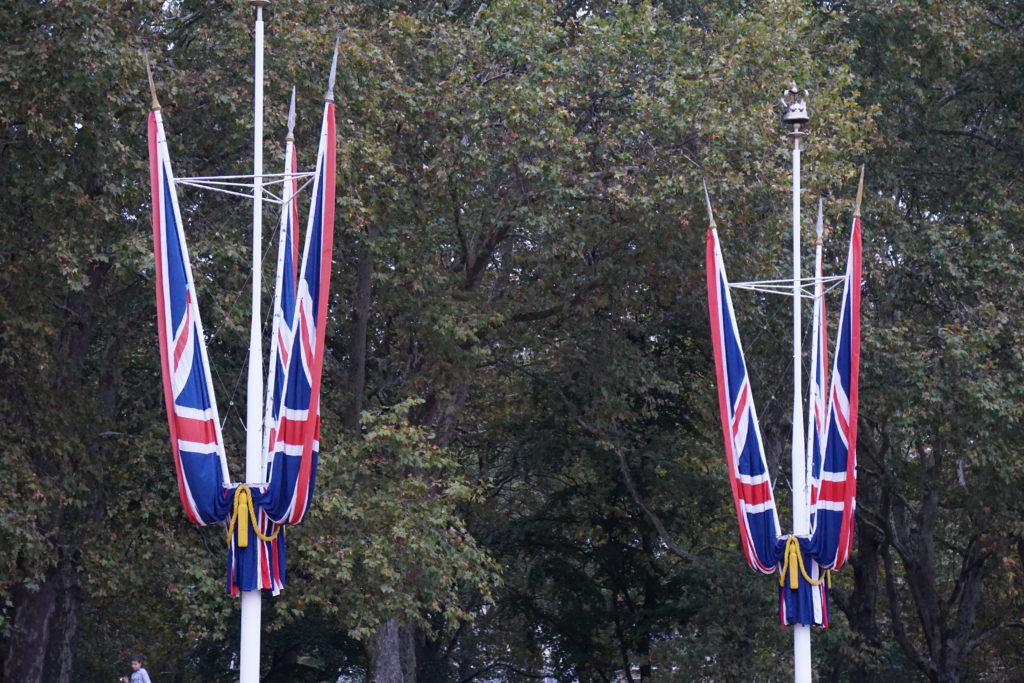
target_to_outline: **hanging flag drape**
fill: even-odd
[[[223,521],[230,505],[227,485],[229,478],[221,431],[196,295],[160,110],[156,109],[149,114],[148,126],[158,330],[164,393],[181,502],[189,519],[201,525]]]
[[[834,360],[830,383],[824,447],[820,475],[820,489],[813,507],[812,551],[822,566],[831,569],[839,569],[848,559],[852,547],[856,484],[856,444],[860,342],[861,232],[858,200],[858,209],[853,220]]]
[[[862,175],[853,220],[840,316],[830,381],[826,384],[827,348],[826,319],[822,283],[820,245],[816,257],[815,302],[813,315],[807,453],[809,490],[793,494],[808,496],[811,530],[810,537],[782,536],[780,529],[743,352],[713,216],[706,240],[707,288],[720,411],[729,477],[745,554],[751,567],[766,574],[780,569],[780,620],[783,625],[800,624],[828,625],[827,570],[839,569],[848,559],[852,546],[856,480],[856,440],[860,331],[861,233],[860,210],[863,182]]]
[[[774,572],[778,562],[776,546],[781,533],[759,426],[716,229],[707,231],[706,247],[707,284],[713,348],[717,379],[721,422],[724,436],[727,466],[745,554],[751,567],[763,573]]]
[[[280,413],[281,399],[283,395],[286,370],[294,337],[294,317],[299,259],[299,243],[297,194],[298,190],[297,167],[297,152],[290,131],[285,148],[285,170],[286,177],[282,191],[285,201],[282,207],[279,227],[276,274],[272,310],[272,321],[270,357],[266,390],[263,447],[265,463],[269,464],[272,459]],[[289,116],[290,129],[294,120],[294,91]],[[265,478],[270,479],[270,472],[268,467]]]
[[[827,325],[823,286],[821,233],[823,228],[820,202],[817,231],[818,241],[816,248],[812,324],[811,359],[809,381],[807,436],[805,443],[807,448],[806,460],[809,485],[808,509],[811,510],[811,528],[813,528],[814,509],[820,488],[821,468],[824,446],[826,411],[827,382],[825,369],[827,365]]]
[[[822,269],[822,239],[823,227],[822,206],[819,200],[818,214],[811,333],[811,360],[809,378],[807,431],[805,443],[807,451],[805,460],[808,486],[806,505],[812,520],[814,507],[820,485],[820,476],[826,414],[827,328]],[[823,570],[807,549],[807,539],[798,539],[798,546],[801,556],[798,561],[795,555],[790,556],[791,562],[802,562],[807,575],[806,581],[799,575],[796,589],[783,577],[779,588],[780,606],[780,620],[783,625],[808,624],[828,625],[828,600],[826,583],[822,580]]]
[[[299,283],[290,327],[294,332],[289,350],[279,418],[269,463],[269,486],[259,500],[271,519],[279,524],[298,524],[307,511],[314,483],[319,446],[319,393],[324,351],[324,337],[331,263],[335,183],[334,104],[328,101],[325,108],[313,190],[314,201],[307,229]]]
[[[285,583],[285,545],[281,527],[301,522],[309,507],[314,487],[319,450],[319,400],[330,282],[335,193],[335,107],[332,94],[337,52],[322,123],[301,267],[297,263],[296,156],[290,138],[286,147],[284,197],[280,227],[271,348],[262,441],[267,482],[260,484],[231,486],[208,360],[159,106],[156,100],[148,122],[153,206],[154,249],[157,277],[157,308],[164,390],[181,500],[188,518],[199,524],[227,523],[229,528],[227,574],[227,588],[231,594],[263,588],[278,593]]]
[[[288,118],[288,134],[286,140],[284,159],[285,177],[282,188],[283,201],[279,224],[276,276],[273,295],[271,341],[266,389],[263,445],[265,481],[270,481],[272,456],[277,433],[286,372],[294,335],[294,316],[299,255],[297,155],[293,135],[295,120],[295,92],[293,88]],[[259,527],[264,537],[273,537],[269,541],[261,539],[256,546],[259,555],[256,559],[259,570],[259,588],[269,589],[276,595],[285,585],[285,535],[273,533],[275,524],[261,507],[258,514]]]
[[[267,450],[268,485],[252,492],[253,501],[264,516],[260,525],[267,528],[299,524],[308,509],[313,494],[319,451],[320,412],[319,405],[332,254],[335,187],[335,104],[329,100],[325,105],[313,187],[313,200],[306,232],[298,285],[293,300],[288,300],[288,276],[282,275],[280,343],[276,350],[282,363],[278,370],[282,379],[276,416],[270,416]],[[250,544],[239,548],[238,539],[233,536],[229,580],[229,591],[274,587],[265,585],[267,567],[259,551],[265,547],[272,558],[283,554],[284,540],[279,534],[271,543],[250,530]],[[283,585],[285,580],[284,562],[280,561],[277,575],[269,577],[273,583]],[[288,257],[281,261],[287,269]]]

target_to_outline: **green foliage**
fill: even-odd
[[[1019,433],[1024,374],[1020,319],[1022,110],[1020,9],[1006,2],[663,2],[322,3],[280,1],[267,11],[267,168],[279,160],[288,91],[298,87],[300,165],[308,165],[334,32],[344,28],[338,77],[338,220],[317,496],[306,524],[289,531],[289,586],[266,610],[265,673],[280,680],[320,680],[373,668],[364,646],[387,618],[414,627],[420,679],[609,679],[630,665],[662,680],[782,680],[788,667],[788,632],[774,627],[774,585],[743,567],[720,451],[704,300],[702,177],[707,177],[734,279],[775,278],[788,262],[789,142],[777,122],[777,96],[790,80],[810,89],[812,123],[803,158],[805,197],[827,197],[829,270],[841,270],[856,165],[867,162],[859,524],[854,570],[839,575],[832,630],[815,638],[818,670],[852,679],[1017,677],[1020,647],[1006,617],[1020,612],[1022,590]],[[120,657],[141,648],[162,679],[219,680],[236,652],[237,603],[222,593],[223,530],[191,528],[179,511],[160,395],[153,312],[144,111],[148,99],[138,48],[150,50],[176,168],[182,176],[248,172],[252,10],[244,3],[20,3],[0,28],[0,196],[0,434],[5,485],[0,500],[0,643],[17,647],[13,621],[56,585],[78,618],[74,681],[118,675]],[[247,204],[188,189],[181,200],[232,464],[237,473],[242,447],[239,382],[247,347]],[[754,386],[774,471],[787,433],[788,302],[738,297]]]
[[[427,429],[409,424],[407,412],[422,401],[413,400],[364,415],[364,435],[322,452],[316,504],[308,522],[288,534],[290,588],[276,600],[276,610],[288,620],[301,618],[310,605],[340,621],[354,638],[368,639],[377,623],[392,617],[429,626],[428,614],[438,616],[446,626],[468,617],[460,605],[460,591],[470,589],[490,601],[491,586],[498,580],[494,565],[466,530],[456,507],[474,499],[477,492],[456,472],[454,460],[433,442]]]

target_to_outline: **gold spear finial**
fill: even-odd
[[[147,52],[144,48],[142,51],[150,89],[151,95],[151,108],[153,111],[160,110],[161,106],[157,98],[155,86]]]
[[[290,142],[294,141],[294,137],[293,133],[296,120],[295,106],[296,90],[294,85],[291,94],[290,105],[287,120],[287,132],[286,141]]]
[[[864,165],[862,164],[855,204],[853,216],[856,217],[861,217],[861,206],[863,194],[864,174]]]
[[[821,198],[819,198],[816,228],[816,233],[817,237],[816,246],[823,246],[823,203]]]
[[[709,225],[710,229],[718,229],[713,215],[712,207],[708,190],[705,179],[702,177],[702,183],[704,191],[709,220]]]
[[[338,53],[342,34],[340,31],[336,39],[330,72],[327,92],[325,97],[325,101],[330,102],[334,102],[334,91],[336,76]]]

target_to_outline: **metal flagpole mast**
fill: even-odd
[[[784,94],[783,102],[786,107],[782,119],[784,124],[794,126],[789,135],[793,140],[792,181],[792,258],[793,280],[792,288],[793,302],[793,389],[791,475],[792,486],[793,536],[806,536],[809,532],[809,523],[806,481],[806,456],[804,442],[801,365],[801,305],[800,202],[801,168],[800,164],[801,138],[805,135],[800,126],[808,121],[805,99],[807,91],[799,91],[793,82]],[[811,654],[810,625],[796,623],[793,627],[794,657],[794,682],[799,683],[811,683]]]
[[[263,73],[264,26],[262,10],[270,0],[250,0],[250,4],[255,10],[254,125],[252,266],[252,300],[249,358],[247,384],[246,436],[246,455],[245,482],[258,482],[264,480],[262,457],[263,383],[261,323],[261,307],[263,172]],[[239,683],[259,683],[259,672],[261,625],[261,590],[241,592],[240,661]]]

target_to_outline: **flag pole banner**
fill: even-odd
[[[313,189],[313,202],[307,227],[298,284],[291,306],[290,323],[285,326],[290,337],[278,350],[285,361],[280,369],[282,379],[277,416],[272,419],[267,449],[267,486],[252,491],[253,500],[270,525],[278,527],[300,523],[308,510],[313,493],[319,452],[320,415],[319,404],[333,243],[335,184],[335,104],[329,101],[325,104]],[[239,563],[250,567],[241,576],[247,578],[254,569],[262,570],[262,565],[243,549],[238,559]],[[235,588],[248,591],[247,583],[239,583]],[[281,582],[284,577],[282,561]]]
[[[860,211],[863,182],[861,178],[852,226],[836,343],[830,380],[826,385],[827,341],[820,254],[816,260],[807,455],[810,477],[808,491],[811,526],[809,536],[782,535],[780,527],[745,360],[714,219],[706,236],[706,267],[710,324],[727,468],[744,551],[751,568],[764,573],[779,571],[780,622],[785,626],[797,624],[828,626],[828,571],[839,569],[848,560],[852,546],[856,487],[856,434],[860,348],[860,294],[862,261]]]
[[[856,485],[856,446],[860,344],[861,229],[859,216],[855,216],[852,227],[837,339],[831,376],[824,445],[820,475],[821,486],[812,509],[812,550],[821,565],[829,569],[840,569],[849,557],[852,546]]]
[[[280,225],[271,346],[263,429],[265,483],[231,484],[197,300],[160,111],[154,97],[154,109],[148,118],[158,325],[164,392],[181,501],[189,520],[201,525],[224,522],[228,527],[227,591],[233,595],[262,588],[276,594],[285,586],[285,544],[281,528],[301,522],[309,508],[314,488],[319,451],[320,414],[319,405],[333,244],[336,149],[335,106],[331,95],[324,106],[309,218],[299,267],[296,156],[291,139],[286,147],[282,213]]]
[[[781,533],[759,425],[716,228],[708,229],[706,240],[707,285],[713,349],[716,369],[721,423],[724,437],[727,466],[740,530],[741,540],[747,560],[752,568],[763,573],[771,573],[776,569],[778,561],[776,546]]]
[[[223,521],[231,503],[228,487],[229,476],[203,331],[167,146],[161,111],[156,109],[150,112],[148,124],[158,331],[164,395],[181,502],[189,519],[200,526]]]

